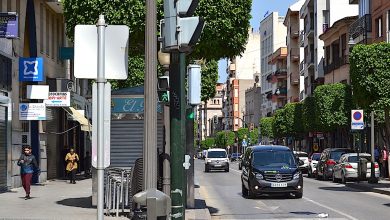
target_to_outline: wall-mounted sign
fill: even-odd
[[[143,113],[144,111],[144,98],[112,98],[111,100],[112,113]],[[158,102],[157,107],[157,112],[161,113],[162,111],[162,106]]]
[[[46,120],[46,107],[44,103],[20,103],[19,106],[19,120]]]
[[[6,13],[0,13],[0,38],[18,38],[18,16],[16,12],[10,12]]]
[[[27,99],[48,99],[49,91],[49,86],[47,85],[27,85]]]
[[[70,92],[49,92],[49,94],[48,99],[44,100],[44,104],[45,103],[47,107],[69,107],[70,105]]]
[[[38,82],[43,81],[43,58],[41,57],[27,58],[20,57],[19,60],[19,81],[31,81]]]
[[[351,110],[351,129],[354,130],[363,130],[364,128],[364,117],[363,110]]]

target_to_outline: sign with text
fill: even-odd
[[[44,102],[45,103],[47,107],[69,107],[70,105],[70,92],[49,92],[48,100],[47,98]]]
[[[112,98],[111,100],[111,104],[112,110],[111,108],[112,113],[143,113],[144,111],[144,98]],[[162,106],[159,102],[157,105],[157,112],[160,113],[162,112]]]
[[[364,128],[364,117],[363,110],[351,110],[351,129],[354,130],[363,130]]]
[[[20,57],[19,60],[19,81],[28,81],[39,82],[43,81],[43,58],[41,57],[26,58]]]
[[[19,106],[19,120],[46,120],[46,105],[43,103],[20,103]]]
[[[0,38],[18,38],[18,16],[16,12],[10,12],[6,13],[0,13]]]

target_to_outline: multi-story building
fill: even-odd
[[[16,165],[22,151],[22,145],[30,145],[40,165],[42,175],[33,177],[33,182],[42,182],[48,179],[62,177],[64,173],[64,152],[69,149],[65,146],[74,146],[81,159],[83,159],[87,148],[85,140],[87,136],[82,130],[80,124],[68,117],[68,113],[72,113],[75,109],[86,110],[86,100],[79,95],[81,90],[86,91],[80,85],[81,80],[75,80],[72,76],[70,56],[65,61],[63,49],[69,50],[65,34],[65,24],[60,1],[28,0],[0,1],[0,12],[16,12],[18,19],[15,28],[16,38],[8,39],[0,37],[0,171],[0,191],[21,186],[20,173],[20,168]],[[71,92],[63,96],[66,100],[70,100],[71,106],[65,107],[46,107],[41,99],[32,99],[31,95],[40,97],[45,93],[27,92],[29,86],[48,85],[50,92]],[[41,110],[34,113],[36,117],[29,118],[23,116],[26,112],[30,112],[29,102]],[[39,82],[31,82],[31,74],[40,77]],[[32,69],[28,67],[32,63],[36,66]],[[24,58],[32,58],[27,63]],[[41,72],[37,70],[43,68]],[[88,84],[84,84],[86,89]]]
[[[245,113],[245,91],[251,87],[255,81],[255,78],[260,76],[260,34],[252,29],[250,29],[246,49],[243,54],[232,59],[229,63],[227,71],[229,73],[224,92],[226,99],[224,99],[224,118],[223,123],[226,130],[230,130],[237,131],[239,128],[244,126],[243,122]]]
[[[283,108],[287,103],[287,83],[288,85],[287,78],[287,47],[281,47],[275,51],[269,60],[269,64],[271,64],[273,70],[272,74],[266,79],[272,84],[272,88],[271,93],[267,93],[267,99],[272,101],[272,114],[278,109]]]
[[[358,7],[358,19],[350,25],[349,32],[349,40],[352,40],[351,39],[357,44],[358,43],[369,44],[372,42],[373,35],[372,37],[372,23],[373,25],[371,13],[372,11],[372,5],[371,0],[349,0],[350,4]]]
[[[284,20],[284,16],[279,16],[278,12],[273,12],[262,20],[260,24],[261,46],[261,91],[263,100],[262,101],[262,117],[270,116],[275,109],[273,109],[272,100],[268,98],[273,92],[272,85],[268,79],[270,78],[273,72],[272,64],[269,64],[269,60],[275,51],[277,49],[286,45],[286,28],[283,24]]]
[[[216,88],[216,94],[214,98],[208,100],[206,104],[203,103],[199,108],[199,114],[200,118],[198,126],[200,127],[201,137],[202,140],[206,138],[207,137],[212,136],[214,135],[216,131],[223,130],[222,120],[223,116],[222,112],[223,102],[223,90],[225,85],[221,83],[217,83]]]
[[[316,86],[323,84],[324,80],[323,62],[324,62],[324,42],[318,38],[323,33],[338,20],[345,17],[358,15],[358,6],[349,4],[350,0],[341,0],[337,1],[327,0],[306,0],[301,9],[300,10],[300,18],[304,20],[304,31],[300,33],[302,35],[300,43],[303,48],[304,46],[304,60],[302,64],[303,71],[300,73],[304,75],[304,86],[305,90],[303,98],[312,95]]]
[[[303,48],[300,47],[299,40],[300,27],[303,27],[303,20],[299,18],[299,11],[303,4],[305,0],[301,0],[292,5],[291,5],[287,11],[284,22],[284,24],[287,28],[287,64],[287,102],[294,102],[299,101],[299,97],[300,93],[303,89],[303,85],[300,89],[300,82],[304,80],[304,76],[300,76],[300,71],[299,67],[300,61],[303,61],[303,56],[299,56],[301,54],[303,55]]]
[[[373,36],[373,42],[390,42],[390,1],[386,0],[372,0],[371,5],[372,3],[372,22],[373,30],[372,28]]]
[[[254,128],[258,127],[260,119],[261,113],[261,102],[262,100],[260,83],[257,83],[261,80],[257,77],[253,86],[245,91],[245,111],[244,120],[246,125],[253,125]]]
[[[324,71],[324,84],[336,83],[338,82],[350,84],[349,63],[349,47],[348,43],[349,39],[349,28],[351,24],[357,20],[357,16],[343,18],[336,22],[324,33],[320,35],[320,39],[324,41],[324,47],[325,47],[323,67]]]

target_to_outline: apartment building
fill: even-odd
[[[287,47],[281,47],[275,51],[272,55],[269,60],[269,64],[272,65],[273,72],[267,78],[268,82],[272,84],[272,92],[267,94],[267,99],[272,102],[272,114],[278,109],[283,108],[287,103],[287,83],[288,85],[287,78]],[[297,101],[299,100],[294,100]]]
[[[243,54],[232,59],[228,64],[228,77],[224,94],[225,95],[223,113],[224,111],[224,118],[223,123],[226,130],[230,130],[237,131],[241,127],[243,127],[245,112],[245,91],[253,86],[256,78],[260,78],[260,40],[261,38],[260,33],[251,28],[249,31],[249,35],[246,47],[246,49]]]
[[[352,16],[343,18],[335,22],[326,32],[319,36],[324,42],[324,47],[325,47],[323,67],[324,71],[324,84],[336,83],[340,82],[343,83],[350,84],[349,64],[349,60],[348,58],[350,49],[348,44],[349,38],[349,28],[351,24],[355,22],[358,18],[358,16]]]
[[[373,42],[390,42],[390,1],[386,0],[372,0],[372,22],[373,26],[372,30],[373,36]]]
[[[270,94],[272,95],[275,91],[272,86],[272,83],[268,80],[272,75],[274,71],[273,69],[273,65],[268,62],[272,56],[276,49],[286,46],[286,28],[283,24],[284,20],[284,16],[279,16],[278,12],[273,12],[270,14],[260,22],[261,48],[261,83],[262,105],[262,117],[270,116],[276,109],[272,103],[272,99],[269,98]]]
[[[216,90],[216,94],[214,98],[208,100],[206,104],[199,105],[199,122],[198,127],[199,125],[201,136],[202,141],[207,137],[214,135],[216,131],[223,130],[222,120],[223,116],[222,108],[223,106],[223,92],[226,84],[221,83],[217,83],[215,88]]]
[[[358,19],[350,25],[349,31],[350,39],[348,40],[352,40],[351,39],[357,44],[359,43],[368,44],[372,43],[373,34],[372,33],[372,14],[371,16],[372,10],[372,0],[350,0],[350,4],[358,7]]]
[[[1,0],[0,5],[0,11],[8,15],[17,15],[18,20],[13,25],[16,37],[6,38],[0,37],[0,146],[0,191],[21,186],[20,168],[16,165],[21,153],[22,145],[31,145],[34,154],[37,159],[41,169],[41,175],[33,177],[33,182],[43,182],[49,179],[65,176],[63,166],[65,146],[75,146],[78,153],[82,159],[87,148],[86,140],[87,134],[81,129],[79,122],[73,120],[71,109],[86,110],[86,100],[80,94],[81,90],[85,91],[88,85],[86,81],[84,82],[72,78],[70,57],[65,59],[62,55],[63,49],[70,49],[65,34],[65,24],[60,1],[30,0]],[[48,107],[44,104],[42,99],[34,99],[30,96],[38,94],[33,92],[27,94],[28,88],[36,85],[49,86],[49,92],[66,92],[66,98],[71,104],[67,107]],[[35,113],[37,117],[29,118],[23,117],[23,113],[31,111],[30,106],[39,106],[40,111]],[[36,65],[33,71],[34,77],[28,77],[32,70],[28,66],[28,58]],[[39,80],[31,81],[37,75],[39,76]],[[36,71],[41,67],[43,71]]]
[[[292,5],[291,5],[287,11],[283,25],[284,24],[287,29],[287,42],[286,40],[287,51],[287,102],[295,102],[299,101],[300,92],[303,91],[303,83],[300,87],[300,82],[304,80],[304,76],[300,76],[300,72],[299,65],[301,61],[303,61],[303,48],[300,47],[299,43],[299,39],[300,27],[303,27],[303,20],[299,18],[299,12],[305,0],[301,0]]]
[[[255,82],[252,87],[246,90],[245,93],[245,111],[244,120],[246,125],[253,125],[254,128],[257,128],[259,124],[261,113],[261,104],[262,98],[261,93],[261,89],[259,81],[260,81],[259,77],[256,77]]]
[[[324,73],[323,69],[324,55],[324,42],[318,38],[323,33],[338,20],[344,17],[354,16],[358,14],[359,9],[357,5],[350,5],[350,0],[340,0],[336,1],[330,0],[306,0],[301,9],[300,10],[300,18],[304,20],[304,31],[300,33],[301,37],[300,45],[304,48],[304,58],[303,63],[301,63],[302,69],[301,73],[304,77],[304,94],[301,98],[303,99],[308,96],[312,95],[316,86],[320,85],[324,83]]]

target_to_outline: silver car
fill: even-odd
[[[338,163],[334,166],[333,171],[333,182],[338,182],[339,180],[343,183],[346,183],[347,180],[356,180],[358,177],[358,157],[357,153],[348,153],[342,155]],[[362,166],[364,169],[366,166],[366,170],[363,170],[363,173],[366,173],[365,177],[361,177],[364,179],[371,177],[371,155],[367,153],[359,153],[360,161],[361,161],[363,165]],[[379,167],[378,163],[375,162],[375,177],[379,177],[380,172],[379,171]]]

